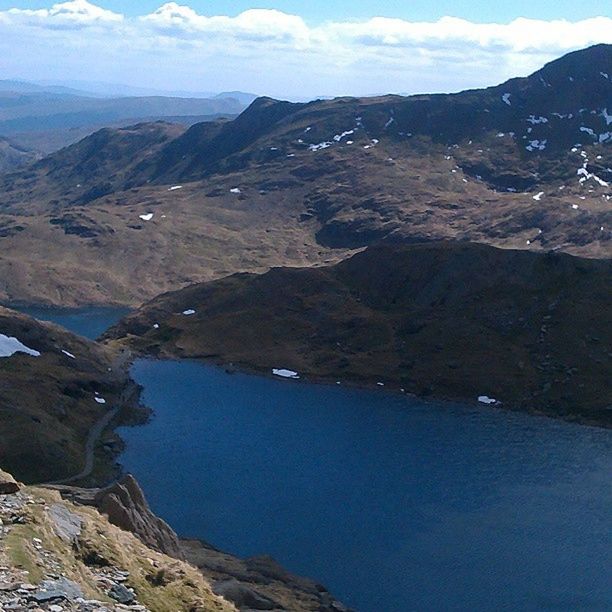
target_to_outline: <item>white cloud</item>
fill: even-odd
[[[56,78],[85,78],[92,73],[104,78],[123,81],[133,76],[135,84],[188,88],[248,89],[273,95],[354,94],[395,91],[447,91],[494,84],[508,77],[526,74],[568,51],[601,42],[612,43],[612,18],[600,17],[575,22],[518,19],[508,24],[479,24],[448,16],[431,23],[377,17],[366,21],[329,22],[310,26],[301,17],[269,9],[251,9],[234,16],[203,15],[188,6],[169,1],[151,14],[130,18],[99,7],[85,0],[71,0],[40,10],[12,9],[0,12],[0,54],[15,76],[33,78],[19,69],[51,70]],[[77,33],[87,28],[87,36]]]
[[[49,9],[22,9],[14,8],[0,14],[8,21],[17,24],[54,28],[54,27],[94,25],[105,23],[115,24],[123,21],[123,15],[115,13],[92,4],[86,0],[72,0],[55,4]]]

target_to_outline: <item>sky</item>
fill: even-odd
[[[161,0],[70,0],[55,3],[43,0],[0,0],[0,78],[69,83],[88,81],[116,83],[165,91],[247,91],[279,98],[300,99],[326,95],[366,95],[382,93],[446,92],[497,84],[510,77],[526,75],[567,52],[601,42],[612,44],[612,20],[610,0],[571,1],[567,0],[515,0],[508,2],[469,0],[414,2],[406,0],[189,0],[165,3]]]

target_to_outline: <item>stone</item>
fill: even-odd
[[[39,603],[49,602],[55,600],[75,600],[83,597],[83,592],[78,584],[65,578],[61,578],[57,580],[46,580],[41,583],[40,589],[32,593],[29,598]]]
[[[5,472],[0,469],[0,494],[4,495],[17,493],[20,489],[20,486],[17,482],[13,477],[13,476]]]
[[[108,592],[109,597],[122,604],[126,604],[127,605],[133,603],[135,599],[134,595],[128,588],[121,584],[114,584]]]
[[[82,519],[74,513],[69,511],[66,507],[60,504],[54,504],[49,507],[49,515],[53,522],[56,534],[63,540],[69,543],[74,544],[77,540],[81,532],[82,526]]]

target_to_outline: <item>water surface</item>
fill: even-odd
[[[47,321],[55,323],[74,333],[90,339],[95,339],[116,323],[130,312],[130,308],[114,307],[87,307],[75,309],[48,308],[42,307],[13,307],[18,311],[42,321]]]
[[[269,553],[291,571],[313,577],[354,608],[364,612],[404,612],[410,610],[612,610],[612,584],[610,580],[612,436],[608,431],[498,410],[429,403],[384,393],[299,383],[238,374],[192,362],[140,361],[134,365],[133,376],[144,388],[144,399],[156,414],[147,426],[121,430],[127,446],[121,463],[139,479],[153,508],[182,535],[199,537],[239,556]]]

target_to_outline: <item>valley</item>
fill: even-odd
[[[46,612],[120,610],[276,610],[333,612],[447,608],[488,610],[493,591],[500,609],[603,608],[612,600],[606,577],[605,525],[612,417],[612,44],[598,44],[560,57],[528,76],[458,93],[333,98],[297,103],[235,92],[202,98],[143,95],[111,96],[0,80],[0,610],[40,608]]]

